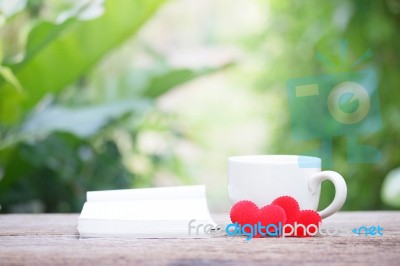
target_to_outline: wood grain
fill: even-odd
[[[78,214],[0,215],[0,265],[134,265],[230,265],[234,264],[247,265],[261,264],[266,265],[400,265],[400,212],[341,212],[325,220],[323,224],[327,227],[337,227],[346,228],[341,234],[333,236],[320,236],[309,238],[266,238],[247,241],[242,237],[218,237],[203,239],[99,239],[79,240],[76,228]],[[382,236],[359,236],[350,233],[351,229],[363,225],[368,226],[379,225],[384,228]],[[222,223],[228,223],[228,215],[215,215],[215,221]]]

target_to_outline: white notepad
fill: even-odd
[[[100,191],[90,192],[87,193],[87,201],[84,205],[78,221],[78,229],[81,238],[102,237],[149,238],[206,237],[210,235],[201,230],[193,231],[189,234],[189,222],[194,219],[193,225],[204,224],[202,225],[211,224],[215,226],[208,209],[205,190],[205,186],[183,186],[179,187],[171,187],[121,190]]]

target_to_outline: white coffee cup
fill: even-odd
[[[330,180],[335,185],[335,196],[331,204],[319,213],[322,218],[326,218],[341,209],[346,199],[347,193],[347,187],[343,177],[339,174],[333,171],[321,171],[321,159],[316,157],[289,155],[250,155],[246,156],[237,156],[228,158],[228,191],[230,202],[232,205],[242,200],[251,200],[260,207],[270,204],[275,198],[286,195],[294,197],[299,203],[301,209],[308,209],[317,210],[320,194],[321,182],[325,180]]]

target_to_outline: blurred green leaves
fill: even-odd
[[[6,122],[11,123],[17,121],[23,115],[23,111],[34,106],[47,93],[52,92],[57,93],[66,86],[83,75],[107,53],[133,35],[164,1],[160,0],[133,1],[127,0],[120,0],[118,1],[107,1],[104,14],[98,18],[87,21],[80,20],[74,17],[70,18],[59,24],[42,21],[37,23],[28,35],[24,58],[20,63],[6,65],[15,73],[17,79],[25,89],[27,96],[23,97],[11,89],[9,84],[0,81],[0,92],[8,96],[0,98],[0,122]]]
[[[127,114],[135,116],[139,116],[147,111],[151,105],[150,101],[140,100],[131,100],[127,101],[122,101],[95,106],[73,108],[69,108],[60,106],[47,106],[34,111],[30,115],[19,127],[13,134],[9,134],[0,144],[0,148],[9,146],[21,141],[24,141],[32,143],[45,138],[53,132],[66,132],[81,138],[88,138],[94,135],[113,122]]]
[[[66,133],[56,133],[35,143],[18,143],[4,169],[5,174],[0,186],[0,200],[2,207],[2,212],[31,212],[35,211],[56,212],[65,212],[78,211],[85,199],[86,190],[94,190],[114,188],[124,188],[129,187],[133,180],[131,175],[122,164],[121,155],[115,143],[110,139],[106,139],[97,144],[90,139],[82,139],[72,134]],[[33,205],[40,208],[36,210]]]
[[[384,128],[370,134],[356,134],[360,143],[377,147],[384,157],[379,163],[354,163],[348,160],[349,154],[347,147],[349,140],[344,137],[335,137],[332,142],[333,162],[333,170],[340,172],[346,179],[348,187],[348,197],[343,209],[352,210],[384,209],[395,204],[394,197],[387,197],[379,194],[389,191],[382,188],[384,178],[390,170],[399,167],[400,130],[393,117],[398,117],[400,102],[398,87],[400,83],[400,66],[399,9],[389,1],[350,1],[346,0],[321,2],[314,0],[305,2],[271,0],[259,2],[264,4],[263,12],[268,14],[267,21],[260,30],[261,34],[247,38],[249,53],[259,62],[261,70],[252,77],[255,86],[272,104],[268,114],[273,130],[269,140],[269,145],[265,149],[268,153],[301,154],[307,151],[321,149],[322,141],[316,138],[309,141],[295,141],[291,134],[288,100],[285,90],[285,83],[288,79],[354,71],[370,68],[376,69],[378,83],[377,88]],[[334,193],[334,187],[324,182],[322,186],[320,210],[332,201]],[[347,61],[343,64],[335,64],[342,61],[340,43],[344,39],[348,40]],[[367,50],[375,55],[356,67],[355,62]],[[333,64],[326,64],[317,61],[320,54],[326,55]],[[298,110],[298,115],[305,113],[313,113],[313,107]],[[304,130],[310,130],[305,123]],[[389,198],[393,200],[392,204],[388,203]],[[323,125],[326,129],[330,125]]]
[[[9,17],[6,25],[21,29],[28,28],[27,41],[18,55],[6,55],[2,61],[0,83],[0,192],[0,212],[79,212],[88,190],[127,188],[134,186],[150,186],[158,169],[168,169],[185,178],[179,158],[173,155],[173,143],[161,152],[145,151],[138,147],[138,137],[150,132],[156,132],[170,141],[185,137],[168,123],[168,115],[157,109],[156,102],[159,97],[178,86],[201,76],[229,67],[229,62],[214,66],[178,67],[170,65],[163,55],[158,55],[152,66],[145,68],[133,68],[113,74],[96,70],[103,58],[136,34],[165,0],[107,0],[104,6],[94,6],[102,1],[75,1],[76,6],[60,13],[55,22],[45,20],[40,16],[43,9],[49,8],[44,0],[31,2],[23,9]],[[13,40],[15,36],[11,34],[11,38],[0,40],[9,47],[14,45]],[[23,22],[13,22],[21,17]]]
[[[397,168],[389,172],[384,181],[382,186],[381,193],[382,201],[389,206],[393,207],[400,208],[400,168]]]
[[[22,93],[23,89],[23,88],[19,81],[10,68],[6,67],[0,65],[0,75],[4,80],[6,82],[10,85],[17,90],[18,93]]]
[[[201,76],[215,72],[218,69],[222,69],[229,66],[229,63],[216,68],[207,67],[194,71],[190,69],[173,69],[167,72],[153,77],[146,91],[144,91],[144,96],[152,98],[159,97],[170,89],[174,87]]]

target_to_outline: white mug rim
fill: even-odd
[[[256,164],[280,164],[299,165],[299,159],[302,158],[302,161],[309,163],[316,163],[317,165],[321,165],[321,158],[311,156],[295,155],[242,155],[238,156],[232,156],[228,158],[228,162],[233,163]]]

